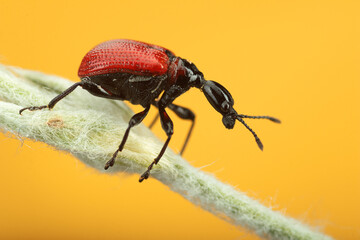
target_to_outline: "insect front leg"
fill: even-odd
[[[191,120],[191,126],[189,130],[186,138],[182,148],[180,152],[180,155],[182,155],[186,147],[192,132],[195,122],[195,115],[190,109],[174,104],[169,104],[168,106],[176,115],[182,119],[187,120]]]
[[[122,151],[124,146],[126,142],[131,128],[141,123],[148,113],[150,108],[150,105],[146,107],[145,110],[136,114],[130,119],[129,123],[122,140],[118,148],[113,155],[111,159],[107,162],[106,163],[104,168],[106,171],[109,167],[114,165],[116,157],[118,153],[118,152]]]
[[[176,114],[176,115],[182,119],[187,120],[191,120],[191,126],[189,130],[186,138],[181,150],[179,154],[182,155],[186,147],[191,135],[192,131],[194,127],[195,121],[195,115],[192,110],[172,103],[167,106]],[[159,116],[159,112],[149,126],[150,130],[156,122],[160,115]],[[158,102],[153,102],[152,104],[157,107],[158,107]]]

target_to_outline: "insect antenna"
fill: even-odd
[[[276,123],[280,123],[282,122],[278,119],[273,117],[267,116],[252,116],[240,114],[236,116],[239,116],[237,117],[243,118],[258,119],[267,119]]]
[[[261,141],[257,135],[245,122],[242,118],[244,118],[241,116],[247,116],[245,115],[237,115],[236,118],[238,120],[252,133],[255,139],[257,144],[258,144],[258,146],[262,151],[263,149],[263,145]],[[251,118],[254,118],[250,116],[248,116]]]

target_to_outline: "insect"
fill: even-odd
[[[190,109],[174,104],[173,101],[192,87],[200,89],[214,109],[222,115],[222,122],[227,129],[233,129],[236,120],[240,121],[253,135],[259,148],[263,150],[263,145],[255,132],[245,123],[244,118],[261,119],[267,119],[280,124],[278,119],[268,116],[253,116],[238,114],[233,107],[234,101],[227,89],[215,81],[205,80],[204,76],[192,62],[176,56],[169,50],[159,46],[132,40],[119,39],[104,42],[96,46],[86,54],[81,63],[78,72],[81,81],[77,82],[50,101],[48,105],[27,107],[20,110],[20,114],[25,110],[39,110],[45,108],[52,109],[56,103],[68,95],[79,86],[96,96],[106,98],[129,101],[133,104],[140,104],[144,110],[132,116],[118,148],[114,153],[112,157],[105,165],[105,169],[113,166],[118,153],[122,151],[127,140],[131,128],[141,123],[148,113],[151,105],[158,107],[161,125],[167,136],[166,140],[158,155],[140,177],[139,182],[149,177],[151,169],[157,164],[163,155],[173,134],[173,123],[166,111],[167,107],[181,118],[192,122],[180,154],[184,152],[195,123],[195,115]]]

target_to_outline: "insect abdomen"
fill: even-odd
[[[139,104],[143,106],[150,105],[154,98],[157,98],[162,91],[163,91],[166,84],[167,75],[153,76],[141,76],[135,75],[128,73],[110,73],[85,77],[80,79],[87,84],[82,87],[92,94],[97,96],[102,97],[121,100],[127,100],[134,104]]]

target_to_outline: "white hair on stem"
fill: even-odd
[[[104,165],[110,158],[115,151],[133,113],[122,101],[117,101],[100,98],[93,96],[81,89],[76,90],[58,103],[53,110],[25,111],[21,117],[19,110],[24,107],[45,105],[54,97],[74,83],[61,77],[47,75],[39,72],[0,65],[0,129],[15,134],[38,141],[44,142],[60,150],[69,152],[77,158],[92,167],[104,172]],[[158,165],[154,167],[151,176],[157,179],[190,201],[235,225],[244,227],[266,239],[332,239],[294,219],[285,216],[264,206],[228,185],[221,182],[213,176],[193,167],[181,157],[173,152],[168,148]],[[132,130],[123,152],[119,154],[114,166],[106,172],[125,171],[131,173],[141,174],[155,158],[163,145],[151,132],[146,126],[141,124]]]

